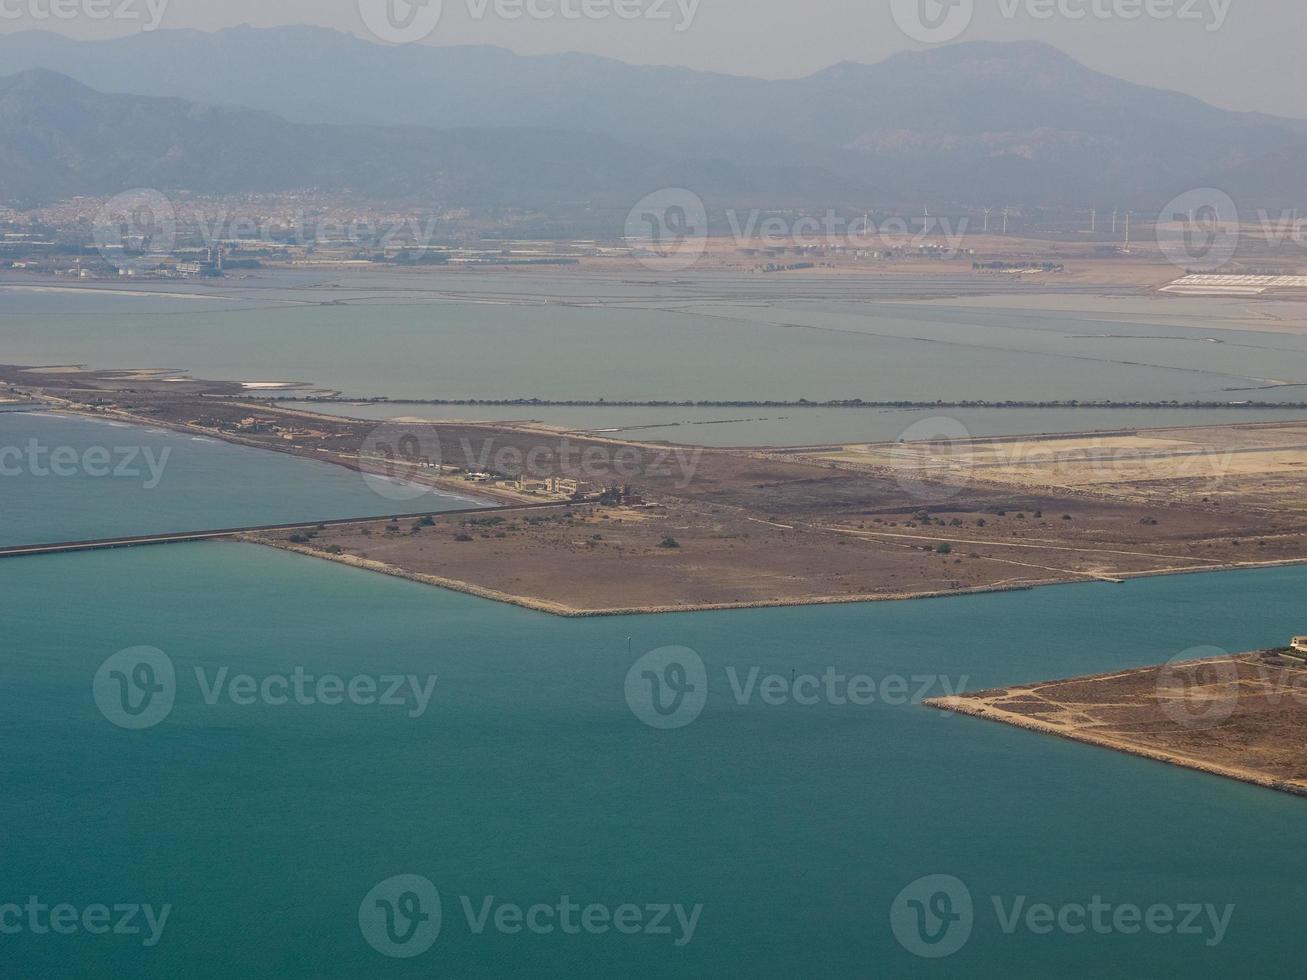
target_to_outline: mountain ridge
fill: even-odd
[[[393,144],[396,127],[423,131],[528,130],[593,148],[595,160],[575,159],[578,172],[609,169],[612,183],[594,188],[600,198],[625,181],[631,193],[662,172],[697,179],[696,193],[737,205],[774,189],[773,207],[805,203],[907,206],[956,202],[1041,206],[1158,208],[1175,194],[1209,182],[1258,191],[1246,172],[1264,172],[1277,202],[1307,186],[1292,172],[1293,148],[1307,142],[1307,122],[1219,109],[1191,96],[1130,83],[1094,70],[1042,42],[974,42],[894,55],[878,63],[841,62],[799,79],[769,80],[661,66],[636,66],[590,54],[524,55],[488,46],[383,46],[326,28],[239,28],[216,32],[162,31],[85,43],[39,31],[0,36],[0,65],[46,67],[100,90],[188,101],[211,111],[223,106],[273,114],[296,126],[380,126]],[[538,192],[581,193],[586,189],[554,178]],[[472,193],[475,174],[445,184]],[[723,167],[747,185],[732,195]],[[557,145],[545,155],[557,170],[565,166]],[[786,189],[786,172],[802,186]],[[347,183],[365,182],[366,170]]]
[[[741,166],[723,161],[685,161],[647,151],[601,134],[568,132],[538,127],[488,127],[439,130],[421,127],[292,123],[268,111],[193,103],[185,99],[102,93],[50,69],[33,69],[0,78],[0,200],[35,205],[83,195],[110,195],[139,186],[216,195],[313,189],[380,199],[424,201],[431,205],[535,208],[573,201],[611,209],[627,208],[647,192],[678,183],[694,183],[710,199],[731,193],[744,202],[754,194],[760,202],[788,194],[793,201],[816,200],[839,182],[816,169],[796,173],[774,168]]]

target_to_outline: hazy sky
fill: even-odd
[[[1053,43],[1094,68],[1142,83],[1181,90],[1225,107],[1307,117],[1307,57],[1302,56],[1307,30],[1307,3],[1302,0],[944,0],[959,7],[940,9],[940,0],[443,0],[443,13],[427,44],[497,44],[522,53],[586,51],[638,63],[672,64],[732,73],[779,77],[803,75],[842,60],[871,62],[901,50],[924,47],[897,26],[894,7],[910,23],[923,4],[926,18],[939,17],[947,34],[966,24],[956,40],[1040,39]],[[49,17],[50,3],[158,5],[166,2],[160,26],[209,30],[246,23],[261,26],[299,23],[318,24],[369,37],[359,5],[381,0],[0,0],[0,31],[38,27],[83,37],[104,37],[136,29],[133,24],[78,15],[65,21]],[[669,18],[597,19],[558,17],[564,4],[575,10],[585,1],[610,10],[614,4],[631,3],[647,14],[664,2]],[[508,19],[513,3],[534,3],[537,15]],[[684,31],[685,9],[698,4]]]

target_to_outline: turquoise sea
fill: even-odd
[[[1300,961],[1301,799],[907,704],[738,704],[727,672],[941,676],[974,688],[1161,661],[1196,645],[1253,648],[1298,631],[1307,569],[1277,569],[906,603],[568,621],[253,546],[213,543],[0,562],[6,641],[0,651],[0,902],[172,906],[157,945],[135,935],[0,934],[5,977],[931,977],[1208,977],[1293,975]],[[425,714],[371,705],[206,703],[195,669],[212,678],[224,667],[234,674],[438,675]],[[1197,935],[1003,932],[991,896],[1003,901],[1234,906],[1219,945]],[[493,904],[703,905],[691,942],[677,947],[676,936],[473,931],[460,908],[465,896],[478,911],[489,895]],[[922,960],[895,941],[888,909],[905,884],[936,873],[956,876],[976,901],[972,935],[950,959]],[[694,649],[706,663],[707,703],[697,721],[674,731],[640,723],[623,694],[632,658],[669,644]],[[93,676],[110,654],[143,644],[165,652],[177,668],[176,704],[156,727],[130,731],[110,723],[93,698]],[[444,920],[434,944],[413,959],[386,958],[364,939],[358,908],[376,884],[397,875],[421,875],[439,890]]]
[[[1300,633],[1307,567],[1199,575],[918,602],[566,620],[255,546],[209,543],[0,561],[0,978],[747,977],[1195,977],[1294,975],[1300,964],[1302,799],[925,708],[914,697],[1157,663],[1202,648],[1251,649]],[[1187,304],[1165,317],[1129,296],[1097,315],[1068,291],[1059,310],[894,303],[855,283],[795,302],[792,283],[567,280],[570,296],[543,278],[457,276],[431,283],[299,273],[226,284],[209,297],[5,290],[0,318],[0,362],[177,367],[219,379],[312,381],[363,395],[605,397],[1202,397],[1268,381],[1307,382],[1307,340],[1285,334],[1221,331]],[[28,412],[0,414],[0,448],[68,449],[80,465],[63,477],[26,465],[0,475],[0,545],[458,507],[456,497],[394,502],[345,469],[166,432]],[[892,438],[897,416],[829,413],[720,426],[724,443]],[[1205,909],[1197,933],[1004,925],[1013,906],[1064,911],[1101,903],[1117,911]],[[683,441],[708,415],[559,413],[561,425],[664,425],[646,435]],[[524,929],[541,908],[570,904],[634,929]],[[870,680],[878,697],[797,696],[803,681],[829,676]],[[977,432],[1046,428],[1060,413],[972,414]],[[136,475],[92,476],[87,452],[136,449]],[[633,695],[659,683],[682,727]],[[890,908],[919,901],[915,934]]]

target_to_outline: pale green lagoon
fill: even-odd
[[[1191,409],[941,409],[733,408],[598,406],[520,406],[428,405],[399,402],[374,403],[288,402],[285,407],[338,416],[375,420],[476,421],[538,422],[583,433],[608,434],[635,441],[657,441],[718,447],[795,446],[896,440],[914,424],[944,415],[962,424],[973,436],[992,436],[1114,430],[1128,428],[1239,424],[1307,419],[1307,410]]]
[[[376,517],[482,506],[475,500],[433,491],[412,499],[407,487],[396,499],[379,492],[358,474],[339,466],[229,444],[218,440],[90,418],[49,412],[0,412],[0,547],[358,517]]]
[[[651,285],[641,298],[597,295],[556,298],[514,292],[515,280],[486,278],[475,296],[463,289],[427,296],[375,286],[316,283],[292,288],[273,278],[268,296],[241,282],[191,298],[98,292],[94,303],[78,289],[55,293],[0,290],[0,358],[11,363],[84,363],[104,367],[169,367],[216,379],[307,382],[358,397],[727,400],[967,400],[1300,400],[1307,388],[1307,337],[1242,330],[1214,330],[1201,318],[913,303],[885,299],[779,298],[762,289],[753,303],[742,289],[703,286],[675,301]],[[1083,297],[1084,310],[1093,310],[1094,297]]]

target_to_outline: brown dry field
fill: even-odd
[[[1291,472],[1279,486],[1264,472],[1238,493],[1201,479],[1170,479],[1162,472],[1132,486],[1126,478],[1138,462],[1096,459],[1095,467],[1121,467],[1122,479],[1065,487],[974,478],[952,483],[950,474],[896,460],[832,467],[827,460],[787,454],[705,450],[688,482],[645,472],[631,482],[661,507],[653,511],[575,507],[571,522],[521,523],[472,534],[473,541],[453,542],[461,527],[377,537],[332,528],[313,543],[317,551],[332,547],[382,565],[559,611],[595,613],[885,599],[1091,580],[1121,580],[1145,575],[1291,562],[1307,559],[1307,518]],[[522,452],[560,438],[556,434],[498,430],[463,425],[442,429],[442,437],[510,443]],[[1229,433],[1230,438],[1259,441],[1275,456],[1298,435],[1275,428],[1266,433]],[[1204,429],[1193,437],[1214,441],[1226,430]],[[1139,439],[1169,450],[1172,437]],[[638,446],[645,461],[659,451]],[[681,547],[658,547],[669,536]],[[1085,448],[1071,439],[1069,453]]]
[[[847,446],[809,455],[814,459],[854,469],[908,468],[926,477],[1064,494],[1091,494],[1097,497],[1170,508],[1181,506],[1207,511],[1227,506],[1242,512],[1264,511],[1269,517],[1290,517],[1307,510],[1307,500],[1300,492],[1307,480],[1307,422],[1253,422],[1233,425],[1190,427],[1032,438],[978,439],[957,443]]]
[[[492,529],[470,530],[447,518],[416,533],[387,533],[383,525],[324,531],[307,544],[314,555],[367,562],[370,567],[562,613],[583,614],[887,599],[1307,561],[1307,524],[1296,445],[1307,444],[1307,428],[1264,424],[1126,435],[1105,454],[1083,440],[985,441],[965,450],[983,461],[1015,445],[1031,466],[954,468],[952,458],[938,464],[930,447],[844,447],[831,453],[681,449],[496,424],[456,423],[413,428],[445,463],[537,456],[536,474],[578,475],[574,463],[587,452],[603,458],[581,475],[598,483],[628,483],[657,509],[575,507],[572,518],[529,523],[516,517]],[[359,452],[379,424],[281,409],[236,398],[236,387],[199,381],[167,384],[124,373],[43,374],[0,368],[0,379],[60,405],[194,432],[358,469],[378,468]],[[1176,472],[1176,441],[1223,459],[1234,443],[1239,461],[1264,453],[1281,468],[1198,477]],[[519,495],[410,470],[412,479],[502,505],[522,500]],[[1076,471],[1075,454],[1093,452],[1092,479],[1048,480],[1038,457],[1058,453],[1052,469]],[[268,416],[293,435],[237,433],[235,423],[251,415]],[[396,513],[421,512],[421,502],[396,501]],[[1119,468],[1116,479],[1099,480],[1103,466]],[[285,534],[261,540],[287,546]],[[680,547],[659,547],[670,536]],[[1137,453],[1160,454],[1141,463]]]
[[[1055,579],[1044,569],[1004,564],[990,567],[984,560],[937,554],[937,543],[903,544],[838,534],[807,525],[786,527],[727,508],[678,501],[656,510],[561,504],[556,510],[433,519],[434,527],[418,527],[410,520],[388,532],[384,521],[324,529],[297,549],[329,558],[328,548],[378,564],[377,570],[437,580],[445,585],[557,613],[588,615],[886,599],[1022,586]],[[278,532],[251,538],[267,544],[289,546],[288,533]],[[662,545],[669,537],[677,543],[673,549]]]
[[[1128,670],[1098,676],[1018,686],[928,701],[930,706],[1059,736],[1301,795],[1307,795],[1307,668],[1272,651]]]
[[[863,481],[852,480],[848,505],[817,510],[809,500],[812,487],[800,487],[802,503],[791,511],[767,513],[699,499],[667,498],[654,510],[562,504],[555,512],[490,515],[493,526],[465,516],[435,519],[435,526],[413,530],[411,521],[388,533],[384,521],[321,530],[305,548],[324,558],[332,548],[377,564],[377,570],[439,579],[442,584],[556,612],[586,614],[893,599],[1034,586],[1073,581],[1117,581],[1138,576],[1295,561],[1307,558],[1307,528],[1268,538],[1235,538],[1249,528],[1232,528],[1226,515],[1168,515],[1156,525],[1142,524],[1144,511],[1087,501],[1032,497],[972,498],[930,510],[929,523],[882,498],[877,508]],[[287,532],[259,536],[262,543],[287,545]],[[835,480],[826,480],[824,490],[835,492]],[[669,536],[679,547],[660,547]]]

